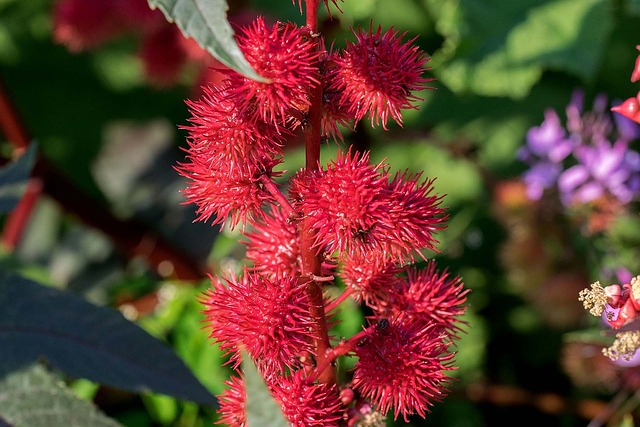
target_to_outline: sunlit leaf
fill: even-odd
[[[247,427],[289,427],[289,424],[284,417],[278,405],[273,398],[257,369],[248,355],[244,352],[242,366],[246,390],[246,399]]]

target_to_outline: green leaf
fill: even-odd
[[[225,65],[252,79],[264,82],[268,80],[258,75],[247,61],[234,39],[234,33],[226,17],[228,6],[226,0],[148,0],[151,7],[161,9],[168,21],[175,22],[186,37],[191,37],[203,48]]]
[[[91,402],[80,399],[69,390],[60,379],[47,371],[40,365],[35,365],[13,373],[0,380],[0,426],[3,420],[13,427],[84,427],[88,426],[97,427],[118,427],[120,424],[101,413]]]
[[[12,211],[17,205],[24,192],[26,182],[30,175],[32,169],[35,162],[37,150],[37,144],[33,143],[29,145],[26,151],[18,160],[11,164],[0,168],[0,213],[4,213]]]
[[[246,401],[247,427],[289,427],[289,424],[284,417],[279,406],[273,398],[257,369],[247,354],[243,353],[243,361],[242,366],[246,390]]]
[[[488,96],[508,96],[514,98],[523,98],[540,79],[545,68],[566,71],[588,81],[595,77],[613,26],[612,10],[607,3],[600,0],[524,0],[515,2],[508,0],[460,0],[462,20],[458,34],[448,28],[448,32],[453,35],[449,40],[447,50],[435,55],[436,61],[447,61],[445,66],[433,68],[440,80],[456,92],[471,92]],[[451,50],[450,43],[456,43],[456,48]],[[436,28],[448,26],[436,23]]]
[[[69,375],[134,392],[151,391],[208,405],[216,405],[216,399],[198,382],[180,359],[166,346],[126,319],[118,312],[110,308],[94,306],[76,295],[50,288],[20,277],[7,274],[0,276],[0,358],[0,377],[42,357]]]

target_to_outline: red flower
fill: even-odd
[[[424,322],[414,322],[405,318],[397,318],[389,321],[382,319],[375,325],[369,327],[367,337],[360,340],[354,351],[359,358],[355,365],[352,385],[380,411],[385,414],[393,408],[395,419],[401,413],[407,422],[408,416],[415,413],[424,418],[433,402],[441,400],[446,392],[447,378],[443,371],[454,369],[448,365],[454,354],[447,352],[447,345],[443,343],[443,336],[434,325],[425,326]]]
[[[274,207],[269,215],[265,216],[254,224],[254,230],[245,234],[249,238],[249,242],[243,242],[247,245],[246,258],[253,262],[255,270],[270,277],[280,274],[287,276],[294,276],[300,272],[301,258],[297,228],[295,224],[289,221],[280,208]]]
[[[401,126],[402,122],[401,109],[414,108],[413,102],[421,99],[411,93],[423,89],[425,83],[432,80],[423,78],[424,65],[430,59],[413,44],[414,39],[403,44],[402,38],[405,34],[398,35],[392,28],[383,35],[379,26],[375,34],[370,27],[368,34],[361,29],[356,33],[357,43],[349,43],[341,55],[332,54],[330,59],[338,65],[328,73],[329,85],[329,92],[341,94],[340,102],[348,108],[357,121],[369,114],[372,126],[381,123],[384,129],[390,116]]]
[[[292,121],[301,122],[310,105],[309,90],[319,84],[317,63],[319,51],[307,28],[298,28],[293,24],[276,23],[272,28],[267,27],[263,19],[259,17],[252,25],[244,29],[238,36],[238,44],[251,66],[262,76],[270,80],[267,82],[258,82],[234,72],[229,72],[229,79],[235,95],[245,100],[246,104],[255,106],[257,117],[279,126]]]
[[[242,278],[233,276],[224,279],[212,278],[213,288],[204,294],[202,302],[205,307],[205,316],[213,338],[220,343],[220,348],[231,354],[231,360],[236,368],[240,362],[239,348],[244,348],[257,363],[263,373],[268,376],[299,364],[299,358],[312,352],[312,336],[313,322],[309,313],[309,305],[304,284],[299,284],[295,277],[280,277],[276,279],[270,279],[246,271]]]
[[[242,376],[232,376],[229,380],[224,382],[227,387],[218,398],[220,405],[219,412],[220,418],[215,424],[224,424],[235,427],[245,427],[247,422],[246,413],[246,392],[244,380]]]
[[[396,303],[389,305],[389,312],[378,314],[389,316],[404,314],[417,321],[423,321],[436,324],[440,329],[452,334],[460,330],[459,321],[459,316],[463,315],[466,310],[465,302],[468,290],[464,290],[462,281],[458,276],[450,277],[447,271],[440,273],[436,268],[436,262],[430,261],[425,269],[421,270],[413,269],[408,270],[408,280],[396,282],[392,299]]]
[[[279,403],[283,413],[293,427],[338,427],[344,415],[344,410],[337,386],[311,382],[306,377],[306,373],[302,370],[298,370],[290,376],[282,378],[278,381],[274,382],[272,391],[274,396]]]

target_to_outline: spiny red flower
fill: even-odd
[[[203,88],[203,95],[198,101],[186,101],[192,115],[189,120],[193,126],[182,127],[189,132],[189,153],[193,156],[201,157],[219,169],[228,168],[228,173],[233,173],[234,169],[240,165],[253,164],[261,164],[265,158],[274,158],[282,154],[281,145],[284,136],[277,131],[274,126],[256,119],[250,108],[246,106],[243,100],[231,96],[228,85],[222,86],[208,86]]]
[[[370,165],[368,154],[338,153],[337,159],[330,164],[325,171],[319,171],[317,175],[304,181],[297,179],[293,187],[303,201],[299,203],[301,212],[312,221],[312,227],[317,230],[315,245],[319,248],[329,247],[329,251],[339,251],[340,253],[363,254],[372,250],[381,250],[388,235],[389,213],[388,200],[384,195],[388,177],[385,164]]]
[[[296,225],[286,216],[280,208],[274,207],[271,212],[255,223],[253,230],[245,234],[248,238],[249,242],[244,242],[247,246],[246,256],[254,265],[254,269],[262,274],[272,277],[279,273],[288,276],[294,276],[300,272],[301,258],[299,243],[299,238]]]
[[[303,370],[298,370],[288,377],[284,377],[273,384],[273,395],[279,403],[283,413],[292,427],[337,427],[344,414],[344,410],[337,386],[323,383],[315,383],[309,380]]]
[[[466,310],[465,302],[468,291],[463,288],[462,280],[458,276],[450,277],[448,271],[438,272],[435,261],[430,261],[424,270],[409,269],[407,280],[397,281],[390,299],[394,301],[394,304],[389,304],[387,312],[378,312],[382,316],[391,316],[403,314],[416,321],[423,321],[436,324],[440,329],[450,334],[460,330],[459,317],[463,315]]]
[[[354,351],[359,358],[355,365],[352,385],[380,411],[385,414],[393,408],[395,418],[402,414],[406,422],[410,414],[417,414],[424,418],[433,402],[441,400],[446,392],[447,378],[443,371],[450,370],[449,362],[454,354],[447,351],[447,346],[443,341],[443,336],[433,324],[428,326],[423,322],[414,322],[406,318],[401,317],[389,320],[380,319],[377,324],[370,326],[366,338],[360,340]]]
[[[411,92],[423,89],[425,83],[432,80],[423,78],[424,65],[430,59],[413,44],[415,38],[403,44],[404,33],[399,35],[392,28],[382,35],[380,26],[374,34],[371,27],[367,33],[361,29],[354,33],[357,39],[356,43],[348,43],[341,55],[332,54],[329,59],[337,64],[328,75],[330,92],[341,93],[340,103],[346,106],[357,121],[368,115],[371,119],[372,126],[381,123],[385,129],[389,117],[393,118],[398,124],[402,124],[401,109],[417,108],[412,104],[420,99]]]
[[[230,72],[229,77],[230,84],[233,88],[234,96],[238,96],[256,107],[256,115],[265,121],[279,126],[289,123],[302,121],[310,105],[309,90],[319,84],[317,61],[320,54],[316,43],[306,27],[300,28],[291,23],[277,23],[269,29],[262,18],[258,18],[253,24],[241,31],[237,37],[239,46],[250,65],[262,76],[270,80],[267,82],[259,82],[245,77],[235,72]]]
[[[211,331],[211,337],[220,343],[220,348],[231,354],[231,360],[236,368],[240,362],[239,348],[243,347],[256,362],[263,373],[268,376],[299,364],[299,358],[312,352],[312,337],[313,321],[309,313],[309,304],[304,285],[299,283],[296,277],[281,277],[271,279],[246,271],[241,278],[232,275],[228,278],[212,278],[212,288],[204,294],[202,302],[205,307],[206,320]]]
[[[220,418],[215,424],[222,424],[235,427],[245,427],[247,422],[246,413],[246,391],[243,377],[241,376],[233,376],[228,380],[224,382],[227,387],[218,398],[220,405],[219,412]]]
[[[381,310],[385,309],[388,305],[394,303],[391,299],[392,292],[398,285],[396,283],[401,280],[398,275],[403,269],[394,262],[379,256],[375,253],[370,253],[363,256],[347,256],[342,259],[342,268],[340,272],[340,276],[346,285],[352,288],[356,291],[355,296],[356,301],[364,301],[368,306]]]

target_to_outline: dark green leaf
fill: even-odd
[[[197,43],[224,64],[244,75],[257,81],[266,81],[263,77],[259,76],[247,61],[234,39],[234,34],[226,15],[228,8],[226,0],[148,0],[150,5],[154,8],[158,7],[169,21],[176,23],[185,36],[193,38]]]
[[[76,295],[45,287],[29,280],[17,276],[3,275],[0,279],[0,360],[0,377],[39,358],[44,358],[69,375],[118,388],[139,392],[148,390],[204,404],[215,405],[216,400],[193,376],[180,359],[166,346],[123,317],[119,312],[108,308],[94,306]]]
[[[284,417],[278,405],[273,398],[262,378],[262,377],[248,355],[244,352],[242,366],[246,390],[246,401],[247,423],[247,427],[289,427],[289,424]]]
[[[15,162],[7,166],[0,168],[0,213],[4,213],[12,211],[17,205],[24,192],[26,182],[30,175],[32,169],[35,162],[37,150],[37,144],[33,143],[27,148],[25,153]]]
[[[1,420],[5,420],[8,425],[19,427],[84,427],[88,426],[97,427],[117,427],[121,425],[101,413],[91,402],[80,399],[69,390],[60,379],[48,372],[40,365],[36,364],[26,369],[14,372],[0,381],[0,426],[4,425]]]
[[[490,96],[524,97],[538,81],[545,69],[552,69],[566,71],[585,80],[594,79],[613,25],[611,10],[607,3],[600,0],[526,0],[514,2],[507,0],[464,0],[460,3],[462,19],[458,34],[445,24],[435,26],[447,28],[450,42],[457,44],[456,48],[441,52],[439,60],[447,61],[447,65],[433,70],[439,73],[439,79],[456,92],[470,92]]]

